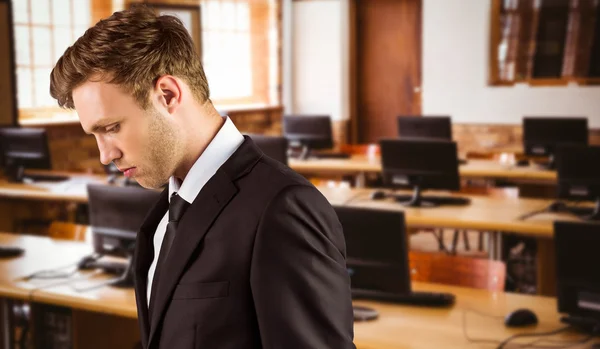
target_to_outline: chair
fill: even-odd
[[[471,258],[460,256],[452,256],[442,253],[428,253],[413,251],[409,251],[409,260],[411,276],[411,280],[416,281],[436,283],[490,290],[491,291],[504,291],[506,278],[506,266],[503,262],[477,258]]]
[[[363,155],[373,157],[380,156],[380,148],[378,144],[375,143],[371,144],[342,144],[340,147],[340,151],[343,153],[347,153],[353,155]]]
[[[87,233],[90,231],[89,226],[66,222],[57,221],[53,221],[48,229],[48,235],[53,238],[80,241],[86,241],[89,234]]]

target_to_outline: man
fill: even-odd
[[[51,93],[61,106],[76,109],[84,132],[96,136],[102,164],[114,163],[127,177],[134,178],[145,188],[158,188],[168,183],[159,201],[149,213],[138,234],[134,259],[135,288],[143,348],[207,348],[211,349],[278,348],[354,348],[351,297],[348,273],[345,264],[345,245],[341,225],[328,201],[306,180],[285,166],[265,156],[250,139],[241,135],[230,119],[220,116],[210,101],[208,83],[190,37],[180,21],[172,16],[156,16],[149,8],[138,7],[131,10],[118,12],[89,29],[58,61],[51,75]]]

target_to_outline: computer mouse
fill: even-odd
[[[386,194],[385,192],[380,190],[375,190],[377,191],[372,192],[370,198],[373,200],[380,200],[386,198]]]
[[[538,323],[538,319],[535,313],[530,310],[525,308],[521,308],[514,311],[508,314],[505,318],[505,325],[509,327],[520,327],[534,325]]]
[[[353,306],[353,317],[355,322],[361,321],[365,321],[374,320],[378,318],[379,314],[376,310],[368,307],[360,306]]]
[[[528,159],[520,159],[516,161],[515,165],[518,167],[526,167],[530,165],[530,163]]]
[[[17,257],[23,254],[24,253],[24,249],[19,247],[13,246],[0,246],[0,258],[8,258]]]

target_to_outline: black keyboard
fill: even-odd
[[[470,198],[460,197],[446,196],[422,195],[422,201],[432,202],[433,203],[440,206],[450,205],[451,206],[462,206],[470,204],[471,201]],[[392,194],[395,200],[401,202],[406,202],[412,200],[412,195],[406,194]]]
[[[415,291],[407,294],[400,294],[383,292],[366,290],[353,290],[352,295],[353,299],[371,300],[391,303],[430,307],[447,307],[453,305],[455,302],[455,296],[449,293],[427,292],[419,292]]]
[[[24,177],[29,179],[35,182],[60,182],[69,180],[70,178],[69,176],[65,176],[48,174],[28,174],[24,176]]]

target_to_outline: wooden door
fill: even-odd
[[[380,137],[397,137],[397,115],[419,115],[421,111],[421,34],[422,0],[354,0],[353,7],[350,12],[351,20],[351,55],[355,60],[351,65],[352,73],[351,86],[354,105],[352,109],[352,137],[355,142],[362,143],[377,142]]]

